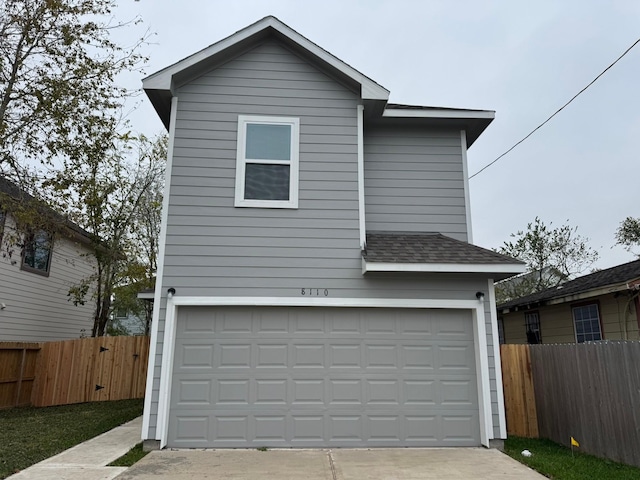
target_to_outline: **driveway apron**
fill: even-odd
[[[192,480],[196,479],[273,480],[424,480],[430,479],[451,480],[543,480],[543,476],[498,451],[479,448],[440,448],[418,449],[344,449],[322,450],[166,450],[152,452],[116,479],[121,480]]]

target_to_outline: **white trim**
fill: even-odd
[[[299,153],[300,119],[295,117],[258,116],[254,115],[238,115],[238,122],[236,168],[235,207],[276,208],[285,208],[294,209],[298,208],[299,174]],[[255,164],[288,165],[290,169],[289,190],[289,200],[260,200],[244,198],[245,180],[245,169],[247,163]],[[258,124],[285,125],[291,127],[290,150],[290,160],[270,160],[252,159],[246,160],[246,130],[248,124]]]
[[[143,88],[149,90],[170,90],[172,86],[172,79],[174,75],[184,70],[208,59],[230,47],[270,27],[300,46],[319,59],[361,84],[361,98],[375,100],[389,100],[389,91],[298,33],[273,16],[269,16],[202,50],[148,77],[143,80]]]
[[[490,381],[488,361],[488,353],[485,321],[484,304],[484,298],[482,297],[476,301],[476,308],[472,310],[472,314],[475,328],[474,335],[476,366],[476,374],[479,381],[477,382],[480,424],[480,433],[482,445],[489,447],[489,439],[493,437],[490,385]]]
[[[151,337],[145,393],[142,428],[142,440],[150,439],[150,421],[155,363],[157,352],[158,333],[162,291],[162,282],[164,266],[169,203],[172,169],[178,102],[178,97],[172,97],[171,104],[169,135],[167,150],[167,159],[165,171],[165,184],[163,200],[161,224],[159,240],[157,269],[151,330]],[[158,439],[158,431],[156,427],[155,439]]]
[[[526,265],[522,264],[480,264],[438,263],[398,263],[376,262],[368,262],[363,258],[363,273],[368,272],[419,272],[442,273],[489,273],[508,274],[523,273],[526,269]]]
[[[464,300],[428,299],[343,298],[325,297],[178,297],[168,297],[165,325],[165,334],[160,385],[157,421],[157,430],[161,435],[161,446],[167,445],[171,383],[171,376],[175,346],[175,331],[178,307],[183,306],[307,306],[330,307],[366,307],[389,308],[441,308],[471,310],[474,326],[474,348],[475,348],[481,444],[488,447],[491,430],[492,415],[485,325],[484,302],[476,299]]]
[[[467,230],[467,239],[468,243],[473,243],[470,196],[468,170],[467,149],[466,130],[460,130],[461,142],[462,159],[463,173],[463,183],[465,203],[466,224]]]
[[[494,354],[495,375],[498,413],[498,423],[500,435],[499,439],[506,439],[507,435],[505,411],[504,394],[502,376],[501,357],[497,319],[497,313],[495,293],[495,287],[493,279],[488,279],[488,284],[489,302],[491,315],[492,335]]]
[[[174,304],[172,295],[168,295],[166,306],[165,331],[164,338],[160,380],[160,385],[165,385],[165,388],[160,388],[158,403],[158,412],[169,412],[171,385],[175,345],[175,331],[176,323],[175,319],[176,311]],[[167,444],[169,423],[168,419],[168,415],[158,415],[156,428],[160,435],[160,448],[164,448]]]
[[[456,119],[495,119],[495,112],[491,111],[466,110],[434,109],[402,109],[392,108],[390,109],[385,109],[382,115],[383,117],[408,118],[433,118]]]
[[[358,175],[358,189],[359,211],[359,223],[360,245],[362,251],[366,246],[365,203],[364,178],[364,105],[357,105],[357,153]]]

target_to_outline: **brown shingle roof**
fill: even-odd
[[[498,305],[498,308],[503,309],[543,303],[548,300],[586,292],[592,290],[624,283],[640,278],[640,260],[630,262],[586,275],[567,282],[557,286]]]
[[[392,233],[371,232],[367,234],[367,245],[362,257],[368,262],[395,263],[422,263],[475,264],[523,264],[519,261],[504,255],[437,233]]]

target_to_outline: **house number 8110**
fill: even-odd
[[[315,289],[311,288],[307,289],[303,288],[301,290],[301,295],[306,296],[304,295],[313,296],[329,296],[329,290],[327,289]]]

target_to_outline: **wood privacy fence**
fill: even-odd
[[[525,389],[517,392],[516,382],[526,383],[531,378],[535,401],[535,419],[538,429],[537,435],[531,430],[529,436],[538,436],[568,445],[572,436],[579,442],[581,451],[640,467],[640,370],[640,342],[621,342],[615,341],[589,344],[503,346],[503,375],[508,434],[518,435],[523,423],[534,423],[533,409],[522,408],[530,401],[530,394]],[[523,421],[509,416],[510,409],[513,415],[523,415],[528,418]],[[515,378],[520,370],[520,380]]]
[[[144,396],[149,348],[149,337],[99,337],[34,344],[10,343],[0,343],[0,408],[30,404],[39,407],[96,401],[140,398]]]

